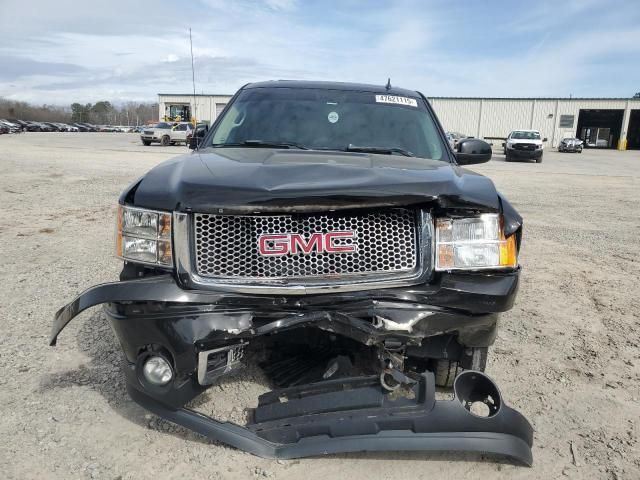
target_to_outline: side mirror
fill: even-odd
[[[492,151],[491,147],[487,142],[477,139],[462,139],[458,144],[456,148],[456,157],[458,165],[467,165],[484,163],[490,160],[492,155]]]
[[[546,138],[547,137],[543,138],[543,140],[541,141],[546,142],[549,140]]]
[[[196,129],[190,138],[189,143],[189,149],[197,149],[199,145],[199,144],[204,137],[206,133],[207,132],[203,129]]]

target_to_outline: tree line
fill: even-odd
[[[39,106],[24,102],[0,98],[0,118],[11,118],[23,120],[51,122],[83,122],[101,125],[139,125],[158,120],[158,105],[153,103],[127,102],[115,105],[108,101],[99,101],[94,104],[90,103],[85,104],[73,103],[68,107],[44,104]]]

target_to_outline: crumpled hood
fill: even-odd
[[[400,156],[361,153],[266,149],[262,148],[236,148],[214,149],[210,148],[182,156],[158,165],[123,193],[121,200],[146,208],[181,211],[217,212],[304,211],[353,208],[365,206],[383,206],[406,205],[437,202],[442,207],[476,208],[485,211],[500,211],[500,202],[494,186],[490,179],[447,162]]]

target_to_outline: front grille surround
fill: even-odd
[[[523,150],[528,150],[526,151],[532,150],[536,150],[538,146],[534,143],[515,143],[513,146],[514,149]]]
[[[404,208],[311,214],[271,215],[224,215],[195,213],[192,217],[193,261],[194,273],[203,279],[253,283],[323,281],[328,284],[355,278],[383,278],[414,275],[424,266],[421,258],[423,247],[422,217],[418,211]],[[354,231],[358,248],[355,253],[320,253],[274,256],[261,256],[258,251],[258,237],[263,234],[280,234],[297,233],[308,239],[311,234],[345,230]],[[335,245],[345,245],[339,239]]]

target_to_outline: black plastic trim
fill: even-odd
[[[170,408],[128,384],[128,391],[133,400],[148,410],[167,420],[190,429],[212,440],[221,442],[261,457],[287,459],[351,452],[378,451],[450,451],[487,453],[507,456],[531,467],[533,460],[531,449],[534,434],[531,425],[520,413],[502,404],[495,416],[477,417],[466,410],[459,401],[433,401],[433,374],[428,374],[427,391],[431,391],[431,398],[425,399],[427,405],[434,406],[425,410],[403,414],[400,422],[410,421],[419,426],[419,431],[403,428],[379,431],[376,424],[381,420],[365,411],[359,415],[346,412],[333,420],[329,419],[327,424],[340,431],[339,435],[320,434],[305,437],[290,443],[276,443],[261,437],[253,424],[252,430],[229,422],[222,422],[186,408]],[[477,372],[466,372],[482,376],[489,378]]]

